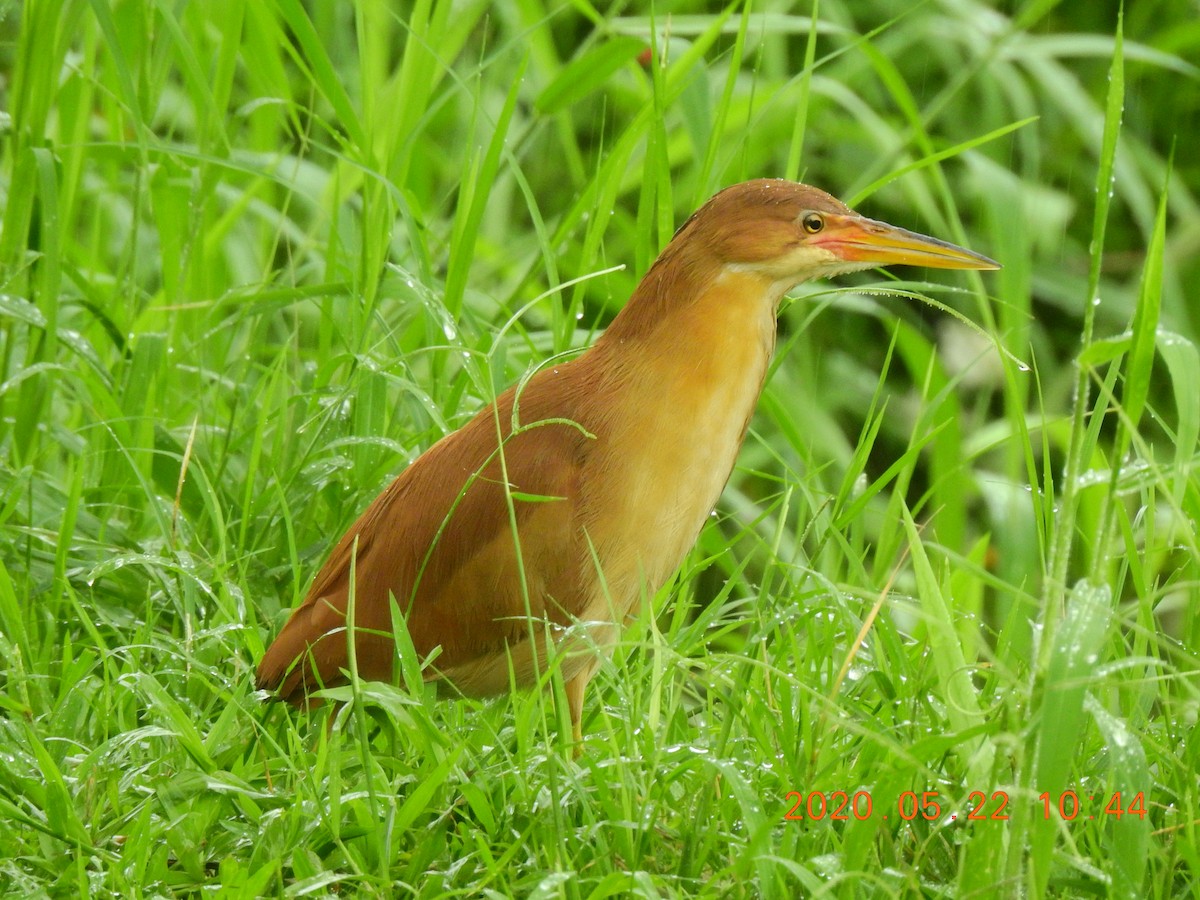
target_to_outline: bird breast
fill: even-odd
[[[620,351],[632,361],[624,373],[597,464],[606,468],[605,477],[589,482],[603,485],[607,496],[594,499],[603,505],[606,515],[590,524],[589,536],[597,551],[609,599],[615,599],[626,616],[635,610],[642,596],[652,596],[678,567],[717,502],[733,467],[766,376],[775,338],[775,290],[760,278],[729,272],[716,279],[701,296],[664,317],[636,354],[624,346]]]

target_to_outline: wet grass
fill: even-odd
[[[671,896],[1188,897],[1200,890],[1200,474],[1200,331],[1195,314],[1200,167],[1172,142],[1200,128],[1196,30],[1185,2],[1140,7],[1121,25],[1086,4],[1029,4],[1014,16],[982,4],[823,3],[779,13],[733,5],[722,16],[516,4],[267,4],[28,4],[0,21],[5,88],[0,263],[0,890],[18,896]],[[683,570],[630,631],[589,692],[583,757],[570,757],[560,684],[489,703],[437,703],[410,678],[400,686],[357,684],[332,724],[264,705],[251,689],[253,665],[336,537],[395,472],[541,359],[591,341],[683,218],[719,186],[763,174],[796,177],[834,191],[865,213],[967,245],[1004,262],[1000,273],[871,273],[799,289],[782,314],[777,362],[731,485]]]

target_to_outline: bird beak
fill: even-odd
[[[854,215],[825,214],[826,226],[822,232],[809,239],[810,244],[825,248],[846,261],[893,265],[897,264],[948,269],[993,270],[1001,268],[1000,264],[985,256],[946,242],[885,223]]]

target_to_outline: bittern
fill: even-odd
[[[624,622],[669,579],[693,543],[729,478],[765,379],[775,342],[777,308],[784,293],[802,281],[890,264],[981,270],[999,268],[994,261],[954,245],[863,217],[820,189],[786,181],[762,179],[735,185],[716,194],[679,229],[602,336],[576,359],[547,364],[427,450],[381,493],[342,537],[258,667],[257,685],[299,705],[317,688],[346,683],[351,640],[360,677],[392,680],[396,666],[392,610],[396,608],[421,659],[433,657],[424,674],[445,696],[487,697],[536,683],[551,661],[560,666],[577,749],[585,689]],[[348,622],[353,574],[353,615]]]

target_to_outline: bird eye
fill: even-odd
[[[817,234],[824,228],[824,220],[822,216],[814,212],[810,212],[803,215],[801,222],[803,229],[809,234]]]

